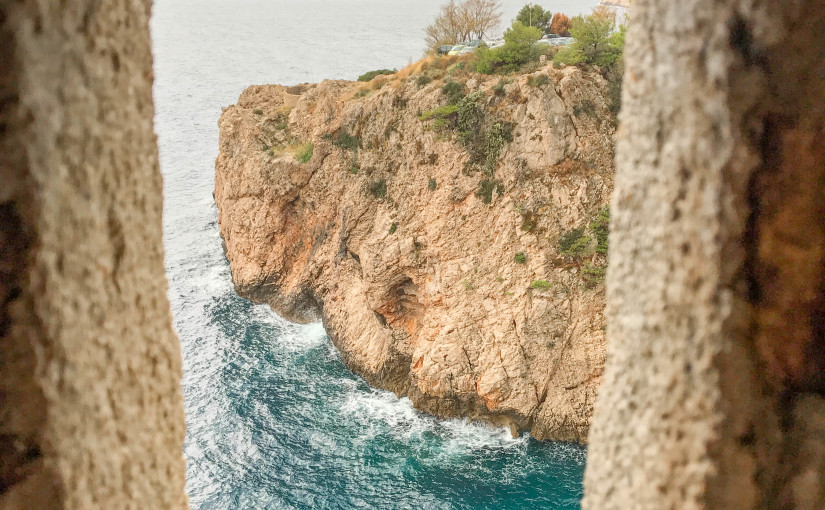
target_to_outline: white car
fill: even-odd
[[[505,42],[502,36],[498,38],[492,39],[484,41],[485,44],[490,48],[496,48],[504,45]]]
[[[461,54],[459,53],[462,49],[466,48],[466,46],[462,44],[458,44],[453,46],[453,48],[446,54],[452,56]]]

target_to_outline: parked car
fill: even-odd
[[[438,48],[437,54],[440,55],[447,55],[453,47],[452,45],[443,45]]]
[[[465,45],[461,44],[457,44],[456,46],[455,44],[447,54],[451,56],[456,55],[458,55],[461,50],[466,47]]]
[[[469,47],[474,47],[472,48],[478,47],[481,43],[482,42],[479,38],[479,40],[474,40],[468,41],[465,45]]]
[[[462,55],[475,52],[476,48],[478,47],[468,46],[463,47],[457,54]]]
[[[561,36],[557,34],[546,34],[540,39],[545,40],[552,39],[556,39],[561,38]]]
[[[555,38],[546,39],[544,38],[540,39],[535,42],[534,45],[541,45],[562,46],[566,46],[571,44],[576,40],[571,37],[557,37]]]

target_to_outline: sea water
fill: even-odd
[[[438,420],[415,411],[408,400],[371,387],[349,372],[320,325],[299,326],[285,321],[266,307],[252,304],[235,295],[216,224],[217,212],[212,196],[220,107],[234,103],[246,85],[269,83],[293,84],[330,78],[350,79],[375,68],[401,68],[424,52],[423,31],[436,15],[442,0],[155,0],[151,27],[154,47],[156,122],[164,184],[164,240],[174,322],[181,340],[187,433],[183,452],[187,460],[187,489],[192,509],[240,509],[413,508],[417,509],[522,508],[576,509],[581,498],[586,449],[576,444],[538,442],[526,436],[514,439],[505,430],[457,420]],[[596,1],[558,0],[544,7],[572,14],[590,10]],[[504,21],[512,20],[523,1],[503,1]]]

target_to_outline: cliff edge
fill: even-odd
[[[220,152],[216,162],[215,199],[219,209],[219,225],[237,292],[299,323],[321,319],[346,364],[372,384],[409,397],[417,408],[441,417],[469,417],[527,432],[540,439],[585,441],[605,360],[604,273],[607,258],[598,236],[606,234],[605,207],[613,186],[613,120],[607,109],[606,84],[601,76],[571,67],[558,71],[549,65],[510,80],[462,72],[459,64],[447,70],[417,69],[423,74],[380,76],[369,83],[329,81],[287,89],[278,85],[251,86],[220,116]]]

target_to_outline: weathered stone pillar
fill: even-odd
[[[0,373],[0,509],[185,508],[183,445],[184,422],[180,382],[180,350],[171,322],[164,271],[161,226],[162,192],[153,125],[152,72],[149,31],[150,1],[81,0],[51,1],[0,1]]]
[[[633,0],[627,46],[624,102],[618,146],[608,278],[608,362],[593,424],[585,484],[584,509],[688,509],[825,508],[825,154],[825,9],[819,0],[752,0]]]

